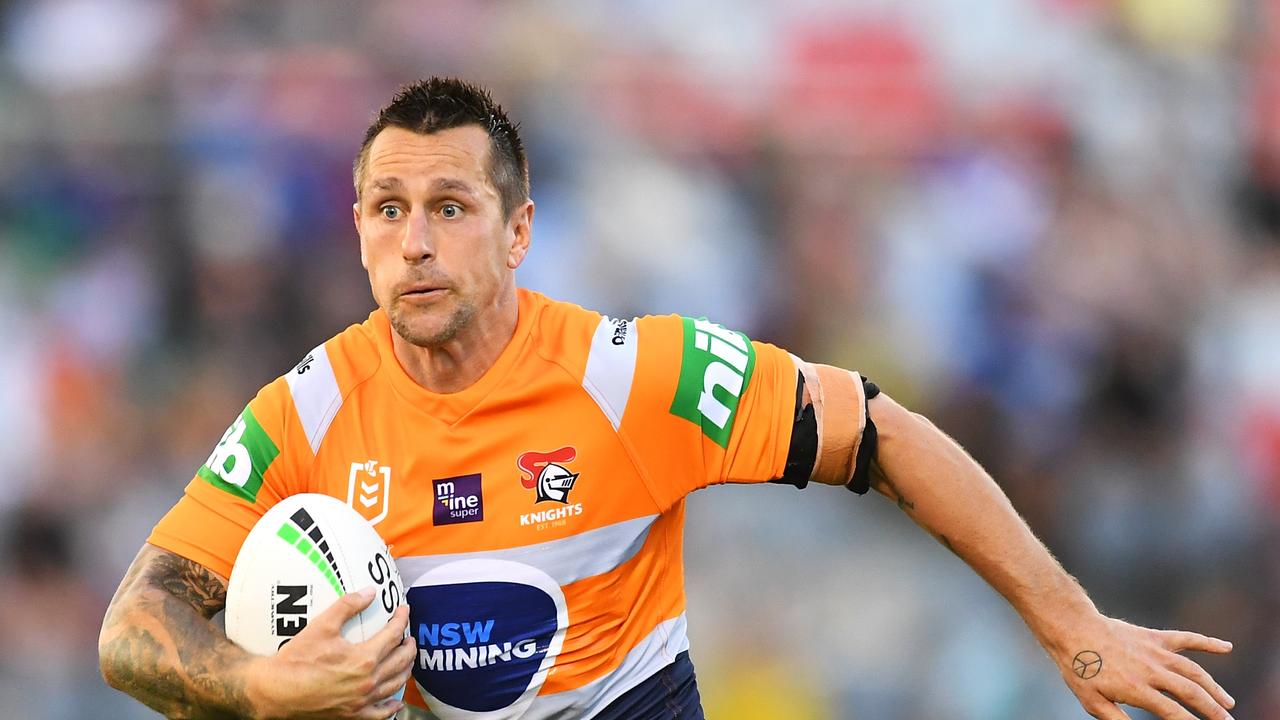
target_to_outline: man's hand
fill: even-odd
[[[314,619],[275,656],[261,658],[260,670],[250,682],[249,695],[258,715],[265,718],[332,718],[340,720],[386,720],[404,705],[390,697],[407,683],[416,653],[416,643],[405,633],[408,623],[408,606],[402,605],[383,628],[369,640],[354,644],[345,640],[341,633],[343,625],[369,605],[375,595],[371,588],[345,595]]]
[[[1188,708],[1209,720],[1225,720],[1234,702],[1198,664],[1178,654],[1186,649],[1222,653],[1230,651],[1230,643],[1190,633],[1151,630],[1101,616],[1084,591],[1031,532],[996,483],[963,449],[924,417],[910,412],[883,393],[867,402],[879,435],[877,465],[873,467],[873,487],[897,504],[902,511],[973,568],[1013,606],[1058,665],[1068,685],[1091,716],[1105,720],[1127,719],[1117,702],[1153,711],[1163,720],[1195,720]]]
[[[1095,623],[1084,632],[1074,633],[1069,643],[1049,649],[1067,684],[1090,715],[1101,720],[1123,720],[1129,717],[1117,704],[1121,703],[1151,711],[1163,720],[1231,720],[1228,710],[1236,705],[1230,695],[1198,664],[1179,653],[1189,650],[1226,654],[1233,648],[1229,642],[1189,632],[1154,630],[1098,615]]]

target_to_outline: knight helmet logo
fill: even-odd
[[[565,504],[569,503],[568,496],[580,474],[573,472],[562,464],[572,462],[576,457],[576,449],[570,445],[551,452],[525,452],[518,457],[517,464],[522,473],[521,482],[526,489],[536,489],[537,495],[536,502],[553,501]]]

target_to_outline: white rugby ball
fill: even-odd
[[[366,640],[383,628],[396,608],[403,603],[404,587],[387,546],[370,523],[346,504],[328,495],[307,493],[289,496],[266,512],[249,533],[238,554],[228,584],[225,611],[226,636],[249,652],[260,655],[272,655],[341,596],[374,585],[377,594],[369,607],[343,625],[343,636],[352,643]]]

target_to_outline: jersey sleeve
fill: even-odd
[[[288,495],[303,492],[311,451],[298,419],[286,379],[282,377],[263,388],[234,420],[187,486],[181,499],[156,525],[147,542],[198,563],[228,579],[242,543],[255,523],[269,508]]]
[[[665,510],[696,489],[719,483],[759,483],[781,478],[785,469],[796,403],[797,369],[790,355],[776,346],[751,341],[744,335],[705,320],[672,316],[644,317],[636,321],[637,356],[632,398],[618,428],[628,443],[632,444],[657,503]]]

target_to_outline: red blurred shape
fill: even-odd
[[[1275,510],[1280,511],[1280,408],[1268,408],[1264,407],[1255,409],[1245,422],[1244,433],[1245,452],[1248,464],[1261,490],[1262,494]]]
[[[744,102],[735,102],[735,88],[717,85],[702,74],[696,64],[678,56],[650,51],[636,56],[620,56],[603,62],[594,70],[600,94],[597,99],[614,122],[639,134],[659,146],[675,152],[708,151],[726,154],[738,152],[749,146],[753,122]]]
[[[856,21],[799,26],[788,32],[778,102],[774,111],[777,125],[788,139],[818,149],[860,154],[889,155],[909,154],[922,148],[940,129],[942,100],[940,86],[924,46],[897,23]]]

